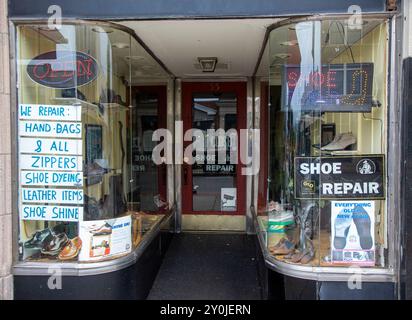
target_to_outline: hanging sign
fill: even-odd
[[[96,79],[98,72],[98,64],[94,58],[87,54],[82,52],[68,51],[53,51],[44,53],[32,59],[27,66],[27,72],[30,78],[37,83],[47,87],[63,89],[75,88],[89,83]]]
[[[282,99],[284,108],[299,109],[299,111],[343,112],[370,112],[372,105],[373,63],[354,63],[350,64],[333,64],[323,65],[319,71],[311,71],[305,74],[301,71],[301,67],[297,65],[285,65],[283,71],[282,89],[283,87]]]
[[[327,199],[385,199],[384,159],[384,155],[362,155],[364,156],[332,157],[296,157],[294,162],[295,174],[295,198],[300,199],[312,199],[316,198]]]

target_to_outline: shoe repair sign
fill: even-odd
[[[385,199],[385,166],[384,155],[363,155],[361,156],[323,157],[296,157],[294,162],[295,168],[295,199],[311,199],[315,198],[326,199]]]
[[[374,201],[331,201],[331,229],[332,233],[331,254],[331,262],[335,264],[356,264],[373,266],[375,263],[375,248],[374,233],[375,215],[375,205]]]

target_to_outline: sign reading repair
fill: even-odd
[[[384,159],[384,155],[361,155],[363,156],[333,157],[295,157],[295,197],[298,199],[311,199],[315,198],[328,199],[385,199]]]
[[[32,120],[34,119],[39,120],[65,121],[81,121],[81,105],[51,105],[29,104],[19,104],[19,120]]]
[[[83,212],[84,195],[82,190],[83,182],[83,151],[81,113],[81,106],[73,105],[56,105],[20,104],[18,112],[19,157],[18,161],[20,182],[19,197],[19,203],[20,219],[25,220],[66,221],[74,222],[82,218]],[[47,72],[51,66],[45,66],[32,69],[37,72]]]

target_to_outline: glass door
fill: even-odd
[[[240,151],[240,130],[246,128],[246,83],[183,83],[183,116],[185,140],[185,150],[182,181],[183,187],[183,214],[213,214],[240,215],[245,213],[245,177],[241,175]]]
[[[158,142],[152,140],[153,132],[158,129],[166,128],[166,86],[133,86],[131,94],[132,105],[131,112],[131,131],[129,137],[132,151],[130,160],[132,180],[131,184],[132,188],[129,201],[132,205],[134,210],[142,211],[148,213],[156,213],[165,209],[167,200],[166,191],[167,177],[166,164],[156,165],[152,160],[152,151]]]

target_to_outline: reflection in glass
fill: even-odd
[[[52,145],[53,141],[59,147],[44,153],[46,157],[56,159],[63,156],[72,161],[78,160],[72,170],[57,167],[58,173],[41,166],[31,172],[25,167],[20,166],[21,201],[20,210],[28,206],[27,199],[22,196],[34,191],[38,194],[63,194],[66,199],[40,198],[30,203],[36,212],[46,207],[55,212],[78,212],[77,216],[60,215],[55,218],[24,217],[20,219],[19,248],[20,259],[34,261],[73,261],[90,262],[116,258],[129,253],[140,243],[144,235],[160,222],[167,208],[166,198],[158,199],[157,168],[147,161],[148,175],[135,175],[141,157],[147,157],[152,150],[151,133],[159,126],[157,110],[144,114],[145,104],[150,97],[137,96],[131,97],[132,83],[144,83],[154,78],[163,83],[167,81],[167,77],[162,69],[146,51],[126,32],[112,28],[83,25],[64,25],[58,30],[51,30],[41,25],[26,25],[18,27],[18,98],[20,104],[50,106],[51,111],[62,105],[79,117],[70,122],[66,119],[40,119],[33,117],[28,120],[38,123],[69,128],[60,134],[55,133],[46,135],[39,131],[29,143]],[[37,151],[21,146],[20,159],[32,157]],[[19,137],[27,139],[26,127],[20,125]],[[162,214],[150,216],[147,212],[158,213],[164,204]],[[134,201],[143,202],[141,207],[134,207]],[[143,112],[139,118],[131,109]],[[165,182],[165,170],[161,174]],[[72,132],[70,128],[75,128],[78,133]],[[49,180],[37,179],[47,176]],[[51,180],[52,176],[60,179]],[[133,159],[135,151],[137,159]]]
[[[268,175],[266,207],[259,206],[259,223],[267,232],[268,249],[274,258],[288,263],[317,266],[385,266],[387,252],[385,239],[386,211],[384,188],[386,140],[384,129],[386,125],[387,43],[387,23],[380,20],[367,19],[359,28],[352,28],[343,20],[305,21],[275,29],[271,32],[268,51],[269,76],[268,99]],[[334,164],[339,169],[327,172]],[[382,104],[382,108],[375,108],[376,101]]]
[[[237,129],[237,99],[235,94],[227,93],[218,94],[198,93],[193,95],[192,116],[192,127],[196,130],[200,130],[202,134],[201,143],[204,151],[196,154],[196,158],[197,162],[192,166],[193,184],[193,211],[237,211],[236,186],[236,164],[230,162],[230,154],[237,150],[237,146],[234,141],[230,137],[230,132]],[[229,132],[229,135],[225,135],[221,137],[214,136],[213,133],[219,129]],[[223,162],[221,159],[223,154]]]

